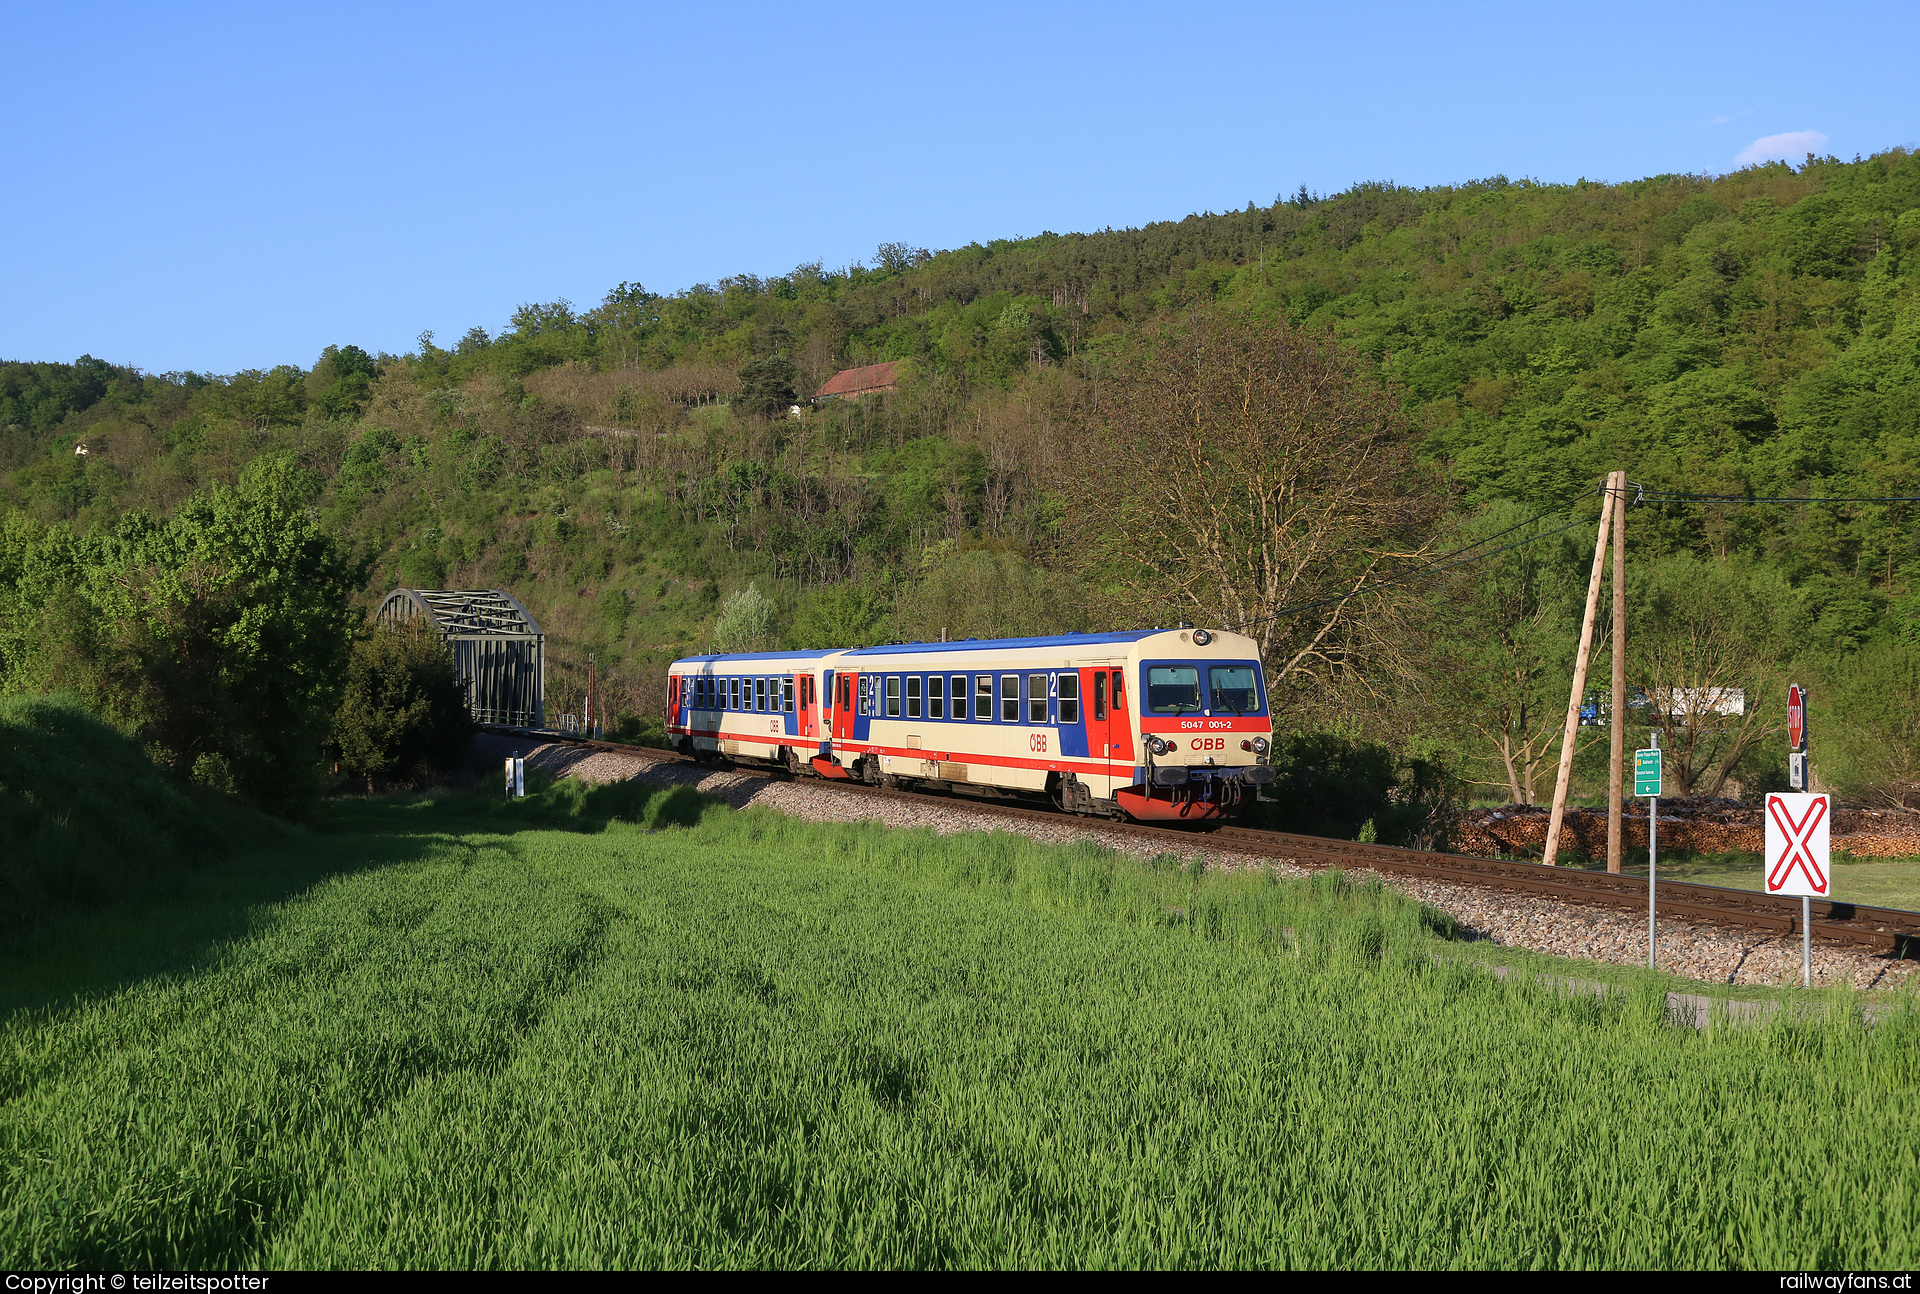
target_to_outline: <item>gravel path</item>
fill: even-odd
[[[1058,824],[1006,818],[936,797],[913,801],[859,795],[818,780],[787,781],[558,743],[534,746],[485,733],[475,738],[473,756],[495,769],[510,749],[523,748],[530,766],[560,776],[601,783],[636,778],[664,784],[690,785],[737,808],[758,804],[812,822],[875,820],[891,827],[930,828],[942,835],[966,831],[1006,831],[1058,844],[1089,841],[1142,858],[1172,853],[1185,858],[1203,857],[1223,869],[1272,867],[1284,874],[1306,876],[1312,869],[1202,843],[1204,836],[1174,848],[1065,817]],[[1491,888],[1353,869],[1356,878],[1376,878],[1445,913],[1479,937],[1548,954],[1622,965],[1644,965],[1646,953],[1645,915],[1582,906]],[[1791,985],[1800,982],[1800,939],[1662,919],[1657,928],[1659,963],[1666,971],[1704,982],[1743,985]],[[1914,978],[1920,963],[1816,945],[1812,953],[1816,985],[1850,984],[1858,988],[1889,988]]]

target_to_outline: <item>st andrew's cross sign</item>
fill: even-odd
[[[1766,893],[1825,898],[1831,893],[1830,846],[1831,804],[1829,795],[1772,793],[1766,796]]]

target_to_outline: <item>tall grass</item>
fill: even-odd
[[[347,862],[385,848],[387,862],[343,873],[274,908],[213,958],[77,1002],[15,1013],[0,1030],[0,1265],[142,1266],[1907,1266],[1914,1262],[1920,1146],[1920,1022],[1910,1011],[1867,1032],[1845,1015],[1698,1034],[1665,1025],[1657,995],[1576,996],[1524,978],[1501,981],[1432,957],[1437,922],[1395,892],[1322,877],[1223,876],[1013,838],[806,824],[639,789],[550,791],[531,803],[367,806],[324,844]]]
[[[0,696],[0,947],[51,916],[164,893],[176,887],[183,875],[208,859],[229,854],[236,843],[261,843],[281,833],[270,821],[220,795],[188,789],[153,763],[135,741],[114,729],[67,697]]]

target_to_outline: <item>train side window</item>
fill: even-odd
[[[976,684],[974,714],[977,720],[991,720],[993,715],[993,688],[992,677],[988,675],[976,676]]]
[[[968,717],[967,708],[967,675],[956,675],[951,678],[952,719],[964,720]]]
[[[1111,703],[1113,710],[1117,713],[1124,714],[1127,709],[1124,690],[1124,675],[1122,670],[1112,670],[1111,675]]]
[[[886,676],[885,693],[886,702],[885,717],[898,718],[901,714],[901,676]]]
[[[786,676],[781,682],[783,707],[784,713],[793,713],[795,709],[795,679],[791,676]]]
[[[914,675],[905,678],[907,707],[906,717],[915,719],[922,718],[922,676]]]
[[[1096,671],[1093,680],[1093,721],[1098,722],[1106,721],[1108,715],[1107,702],[1107,675],[1105,671]]]
[[[945,719],[945,688],[944,679],[936,674],[927,677],[928,718],[933,719]]]
[[[1019,680],[1017,675],[1001,676],[1001,722],[1019,723]]]
[[[767,679],[757,677],[754,681],[755,689],[755,700],[754,709],[764,712],[767,708]]]
[[[1028,675],[1028,723],[1033,724],[1043,724],[1048,722],[1048,709],[1047,676],[1043,674]]]
[[[727,681],[728,704],[727,709],[739,709],[739,686],[740,680],[736,677],[730,677]]]
[[[1062,725],[1077,724],[1079,720],[1079,678],[1077,672],[1067,671],[1058,675],[1058,720]]]

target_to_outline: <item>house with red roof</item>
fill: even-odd
[[[903,362],[895,360],[843,370],[832,376],[819,390],[813,398],[817,402],[838,398],[854,398],[882,392],[891,392],[897,389],[896,371]]]

